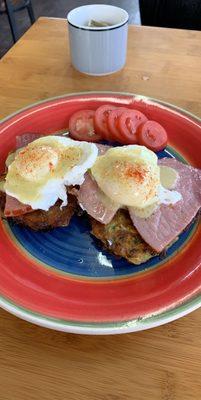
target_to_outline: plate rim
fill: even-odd
[[[61,95],[57,96],[49,97],[43,100],[40,100],[23,107],[1,119],[0,120],[0,124],[4,123],[5,122],[11,118],[23,112],[41,104],[43,104],[51,101],[64,99],[70,97],[77,97],[81,95],[97,95],[95,94],[102,95],[106,94],[115,95],[132,96],[139,101],[150,102],[146,104],[160,105],[171,109],[180,112],[182,111],[183,114],[194,118],[196,121],[201,122],[201,117],[199,117],[193,113],[192,113],[181,107],[174,105],[171,103],[160,100],[156,98],[136,93],[127,92],[109,91],[83,91],[81,92],[74,92]]]
[[[134,332],[152,328],[163,325],[182,317],[201,307],[201,295],[199,294],[192,298],[182,302],[175,308],[167,309],[164,311],[143,318],[133,319],[129,321],[123,321],[116,323],[103,323],[101,322],[87,323],[68,321],[48,317],[24,308],[0,295],[0,307],[14,315],[22,319],[46,328],[72,333],[95,335],[110,334],[117,334]],[[148,104],[166,108],[176,113],[181,114],[185,117],[190,117],[192,122],[201,122],[201,118],[179,106],[176,106],[171,103],[151,97],[129,92],[103,91],[84,91],[80,92],[74,92],[52,97],[32,103],[8,115],[0,120],[0,125],[1,125],[13,117],[32,108],[54,101],[64,99],[64,100],[70,97],[78,97],[84,95],[100,95],[127,96],[133,97],[134,100],[141,101]]]
[[[2,296],[0,296],[0,307],[12,314],[28,322],[47,328],[58,331],[62,331],[68,333],[95,335],[107,335],[128,333],[141,331],[157,327],[174,321],[189,314],[197,309],[201,308],[201,295],[197,295],[189,301],[181,303],[178,307],[169,309],[164,312],[158,314],[156,313],[145,318],[136,318],[128,321],[124,321],[117,323],[87,323],[62,320],[41,315],[18,305]]]

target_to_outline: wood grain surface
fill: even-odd
[[[201,382],[200,378],[201,362],[201,311],[199,310],[175,322],[147,331],[117,336],[99,337],[82,336],[56,332],[29,324],[1,310],[0,315],[0,400],[163,400],[201,400]],[[0,62],[0,118],[5,116],[33,102],[69,92],[104,90],[131,92],[152,96],[179,105],[200,116],[201,112],[201,32],[130,26],[127,65],[122,71],[113,75],[99,78],[82,75],[75,71],[70,64],[66,20],[40,18]]]

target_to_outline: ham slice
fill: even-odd
[[[178,191],[182,196],[182,200],[170,206],[162,205],[156,210],[156,212],[146,219],[135,216],[131,208],[129,208],[129,213],[134,225],[143,239],[156,251],[160,252],[166,248],[170,243],[174,241],[179,234],[184,230],[193,219],[195,217],[201,206],[201,171],[178,161],[175,159],[166,158],[159,160],[159,164],[171,167],[178,171],[179,177],[174,190]]]
[[[108,223],[112,220],[118,209],[119,205],[114,203],[113,201],[105,197],[99,188],[95,180],[94,180],[88,171],[85,175],[85,180],[81,186],[77,194],[78,201],[82,209],[86,211],[91,216],[98,221],[104,224]],[[98,144],[97,146],[99,151],[99,155],[104,155],[110,147],[105,145]]]
[[[6,201],[5,205],[4,214],[6,217],[14,217],[22,215],[27,213],[33,211],[31,207],[31,206],[23,204],[15,198],[7,194],[6,195]]]
[[[118,209],[119,205],[115,203],[107,197],[107,201],[104,201],[104,196],[101,192],[96,182],[92,177],[89,172],[85,174],[85,180],[83,184],[82,184],[78,193],[78,201],[82,209],[86,211],[91,216],[98,221],[104,224],[108,223],[112,220]]]
[[[96,142],[96,145],[98,149],[98,153],[99,157],[100,155],[104,155],[111,147],[112,146],[101,144],[97,144]]]
[[[48,135],[48,133],[44,134],[36,133],[24,133],[24,134],[17,136],[16,137],[16,149],[19,149],[26,146],[30,143],[38,139]],[[53,132],[55,133],[50,133],[49,135],[51,135],[53,134],[57,136],[66,136],[67,134],[66,130],[62,129],[64,130]]]
[[[26,133],[19,136],[16,136],[16,149],[19,149],[26,146],[30,143],[44,136],[45,135],[34,133]]]

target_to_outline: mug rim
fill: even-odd
[[[93,32],[94,31],[106,31],[111,30],[122,27],[123,26],[127,24],[129,19],[129,15],[126,10],[123,9],[123,8],[111,5],[103,4],[93,4],[89,5],[85,5],[77,7],[71,10],[67,15],[67,23],[75,28],[79,29]],[[122,11],[125,15],[125,20],[117,24],[109,25],[111,26],[97,27],[89,27],[84,25],[78,24],[73,23],[69,20],[70,14],[76,10],[84,8],[91,8],[92,6],[101,8],[102,7],[109,7],[117,9]]]

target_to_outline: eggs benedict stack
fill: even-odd
[[[151,257],[164,251],[176,240],[180,234],[195,217],[201,206],[201,171],[172,158],[166,158],[158,159],[155,153],[142,146],[131,145],[107,149],[104,154],[100,155],[87,175],[78,195],[78,201],[81,207],[91,216],[92,234],[98,238],[109,251],[116,255],[125,257],[128,261],[138,265]],[[85,195],[90,192],[90,202]]]
[[[95,162],[98,152],[97,148],[94,144],[85,142],[78,142],[65,137],[53,136],[46,136],[38,139],[29,144],[15,154],[14,159],[10,157],[7,161],[8,169],[3,186],[5,202],[3,213],[5,217],[15,217],[15,221],[27,225],[33,229],[46,229],[52,227],[67,225],[76,206],[76,200],[67,194],[67,188],[72,185],[80,185],[84,180],[84,174]]]

